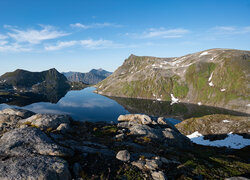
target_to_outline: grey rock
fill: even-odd
[[[105,156],[114,156],[114,152],[112,150],[106,149],[99,149],[91,147],[85,146],[73,146],[72,148],[77,151],[82,153],[95,154],[101,154]]]
[[[88,141],[81,141],[81,144],[94,147],[98,148],[107,149],[107,146],[106,146],[102,144],[92,142]]]
[[[134,161],[131,163],[134,167],[135,166],[141,170],[143,170],[145,167],[146,162],[142,160],[137,160],[139,161]]]
[[[33,112],[25,110],[17,109],[5,109],[1,111],[0,112],[0,134],[4,132],[6,132],[16,128],[19,126],[18,122],[23,119],[28,117],[34,114]]]
[[[157,119],[157,123],[162,125],[166,125],[167,124],[164,120],[164,117],[160,117]]]
[[[146,162],[145,167],[150,170],[155,170],[159,168],[162,164],[162,162],[160,160],[156,159],[151,159],[153,160],[147,159],[146,158]]]
[[[129,128],[133,126],[141,124],[142,123],[140,123],[137,121],[122,121],[124,122],[119,122],[117,126],[117,127],[124,128]]]
[[[161,171],[155,171],[151,173],[152,178],[155,180],[167,180],[167,178],[163,172]]]
[[[59,125],[56,130],[59,131],[64,134],[65,133],[70,131],[70,125],[67,123],[63,123]]]
[[[116,156],[117,159],[123,161],[129,161],[130,159],[130,153],[126,150],[121,150],[123,151],[119,151]]]
[[[191,144],[191,141],[185,136],[178,132],[174,131],[174,130],[169,128],[165,128],[162,132],[164,137],[164,140],[167,146],[170,146],[182,148],[190,148]]]
[[[125,138],[125,134],[122,133],[115,136],[116,139],[121,139],[121,140]]]
[[[13,180],[21,180],[25,179],[34,180],[67,180],[71,179],[71,175],[69,171],[67,162],[57,157],[51,157],[38,156],[34,157],[12,157],[4,160],[0,160],[0,179]]]
[[[43,132],[40,129],[31,127],[26,127],[28,128],[16,129],[15,129],[6,133],[1,137],[0,142],[0,154],[3,154],[13,156],[28,156],[38,154],[42,155],[61,156],[71,156],[73,155],[73,151],[67,148],[60,146],[55,143]]]
[[[25,118],[27,118],[35,114],[36,113],[27,110],[19,109],[11,108],[9,109],[5,109],[1,111],[0,110],[0,114],[9,115],[13,115],[18,116],[24,119]]]
[[[133,126],[130,128],[129,129],[131,134],[136,135],[142,135],[146,136],[150,138],[160,139],[162,136],[161,130],[155,129],[150,127],[146,125],[143,125],[140,124]]]
[[[128,114],[126,115],[121,115],[118,117],[118,121],[135,121],[142,124],[152,124],[152,121],[150,117],[146,115],[142,114],[144,115],[140,114]]]
[[[31,117],[21,121],[19,122],[24,124],[27,123],[28,123],[34,126],[38,127],[43,130],[45,130],[49,128],[56,129],[59,125],[63,123],[70,124],[70,117],[66,115],[61,115],[43,114],[38,114],[31,116]]]
[[[178,161],[172,160],[169,160],[163,157],[158,158],[160,159],[162,163],[167,164],[182,164]]]

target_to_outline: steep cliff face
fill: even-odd
[[[225,49],[211,49],[208,50],[175,58],[160,58],[144,56],[141,57],[132,55],[110,76],[98,84],[96,92],[104,95],[113,96],[136,98],[153,99],[163,101],[172,101],[172,103],[181,102],[207,105],[221,107],[240,111],[250,113],[250,77],[250,51],[245,51]]]

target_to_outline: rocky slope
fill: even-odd
[[[126,179],[130,180],[135,179],[157,180],[174,179],[222,179],[233,176],[243,176],[248,177],[250,167],[248,154],[249,148],[238,150],[220,148],[204,147],[193,144],[172,125],[163,118],[153,119],[146,115],[133,114],[123,115],[118,118],[119,123],[114,125],[103,123],[95,123],[75,121],[66,115],[38,114],[29,111],[16,109],[6,109],[0,112],[0,179],[45,179],[43,180],[70,179]]]
[[[91,71],[87,73],[73,72],[69,72],[63,73],[67,78],[69,81],[74,82],[82,82],[86,84],[96,84],[98,83],[112,74],[112,73],[102,69],[92,69]]]
[[[250,51],[245,51],[225,49],[212,49],[180,57],[172,58],[160,58],[144,56],[141,57],[132,55],[109,77],[97,84],[97,88],[96,92],[102,94],[111,96],[152,99],[162,101],[172,101],[172,103],[183,102],[201,105],[202,104],[212,106],[221,107],[246,113],[250,113],[250,89],[249,85],[250,67]]]

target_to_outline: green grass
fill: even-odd
[[[217,65],[213,63],[199,63],[191,65],[188,69],[186,75],[187,82],[192,85],[195,91],[194,93],[196,101],[200,101],[204,103],[208,102],[216,104],[217,103],[222,103],[227,104],[229,101],[240,98],[245,99],[250,99],[249,94],[249,88],[247,88],[248,81],[244,72],[243,71],[242,65],[240,65],[239,61],[232,61],[234,60],[224,58],[221,65]],[[213,76],[211,81],[213,82],[214,86],[210,88],[208,80],[213,71]],[[226,89],[226,91],[222,92],[219,90]]]

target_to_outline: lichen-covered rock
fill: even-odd
[[[130,159],[130,153],[126,150],[121,150],[123,151],[119,151],[116,156],[117,159],[123,161],[129,161]]]
[[[41,155],[62,156],[71,156],[73,155],[73,151],[67,148],[58,145],[54,142],[43,132],[40,129],[31,127],[26,127],[28,128],[21,128],[15,129],[4,134],[0,139],[0,154],[3,154],[11,156],[27,156],[39,154]]]
[[[56,157],[51,157],[37,156],[35,157],[13,157],[2,159],[0,159],[0,179],[13,180],[21,180],[25,179],[36,180],[69,180],[71,179],[71,175],[68,168],[68,163],[60,158]]]
[[[21,121],[19,122],[25,124],[29,124],[31,125],[39,128],[43,130],[45,130],[49,128],[56,129],[60,124],[64,123],[69,124],[70,122],[70,117],[66,115],[61,115],[43,114],[38,114],[31,116],[31,117]]]

